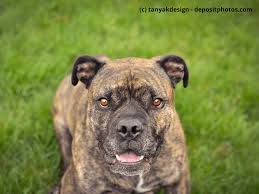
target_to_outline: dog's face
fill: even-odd
[[[93,130],[99,142],[99,146],[102,151],[104,160],[110,167],[113,172],[128,176],[132,176],[141,174],[149,170],[155,158],[157,157],[164,138],[164,133],[172,124],[169,120],[173,117],[174,111],[174,105],[172,96],[173,88],[182,79],[186,80],[184,83],[187,87],[188,77],[188,72],[185,63],[180,57],[172,56],[162,57],[164,58],[146,59],[130,58],[103,62],[95,58],[89,57],[84,57],[78,58],[79,62],[75,64],[74,71],[76,73],[72,79],[74,86],[80,80],[85,83],[89,90],[88,107],[87,117],[91,122],[91,130]]]

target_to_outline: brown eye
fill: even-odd
[[[160,108],[162,105],[162,99],[157,98],[153,100],[153,105],[156,107]]]
[[[102,97],[99,101],[101,107],[107,107],[108,105],[109,104],[107,99],[103,98]]]

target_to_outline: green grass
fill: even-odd
[[[0,193],[7,194],[17,194],[46,193],[59,179],[59,168],[60,158],[52,124],[51,109],[52,99],[59,82],[71,69],[71,65],[76,56],[83,54],[105,54],[114,58],[133,56],[141,56],[148,57],[164,54],[177,54],[186,59],[191,74],[189,87],[185,90],[181,86],[177,87],[176,99],[177,109],[180,115],[186,134],[190,161],[192,185],[192,194],[219,194],[223,193],[232,194],[254,194],[259,192],[259,92],[258,82],[259,60],[258,54],[259,38],[259,15],[257,9],[252,13],[233,13],[207,14],[191,13],[183,14],[179,13],[173,14],[139,14],[138,7],[150,5],[199,6],[251,7],[255,9],[259,7],[259,1],[217,1],[189,2],[185,0],[177,2],[173,1],[135,0],[128,4],[118,0],[101,2],[79,1],[72,3],[68,0],[52,1],[27,1],[1,0],[0,5],[0,188]]]

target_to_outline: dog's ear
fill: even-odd
[[[167,74],[170,79],[173,86],[175,88],[177,83],[183,80],[183,87],[185,88],[188,86],[189,74],[187,66],[185,62],[181,57],[173,55],[167,55],[169,56],[159,57],[155,57],[153,58],[164,70]]]
[[[101,57],[85,56],[81,56],[79,57],[78,57],[73,66],[71,81],[73,86],[77,85],[77,84],[79,80],[85,84],[87,89],[89,87],[92,80],[98,71],[105,63],[102,59]]]

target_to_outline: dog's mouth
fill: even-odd
[[[153,162],[154,162],[157,156],[158,156],[160,144],[154,139],[149,138],[144,142],[147,144],[143,145],[141,141],[137,142],[133,141],[129,142],[122,142],[117,145],[115,144],[116,142],[110,140],[103,143],[104,159],[110,170],[114,173],[118,173],[122,175],[131,176],[139,175],[149,171]]]
[[[126,152],[118,155],[119,154],[116,154],[116,158],[117,162],[121,163],[122,164],[131,165],[136,164],[140,162],[144,159],[144,156],[142,155],[138,155],[132,151],[128,151],[130,152]]]
[[[143,173],[148,171],[150,168],[150,164],[146,157],[143,156],[145,155],[139,155],[135,152],[131,151],[128,151],[121,154],[116,154],[112,165],[110,165],[110,168],[112,172],[122,174],[120,175],[132,176],[139,175]]]
[[[118,151],[117,154],[111,155],[104,154],[105,158],[105,159],[108,164],[111,171],[115,173],[118,173],[122,175],[131,176],[139,175],[149,171],[151,167],[153,156],[147,153],[141,153],[140,151],[126,150],[128,151],[123,150],[125,151]]]

